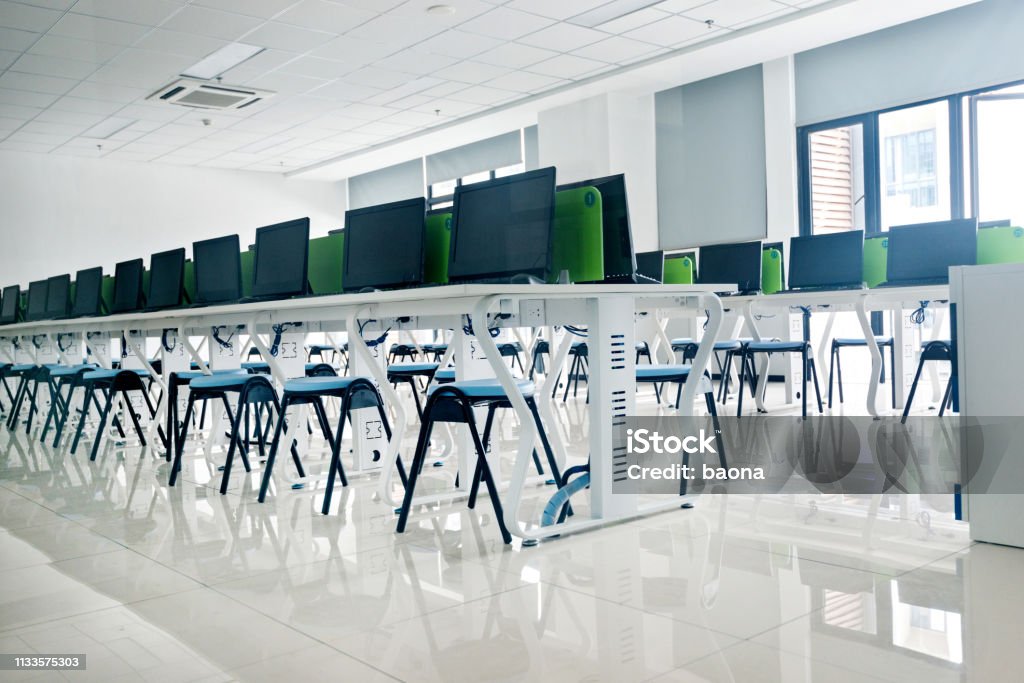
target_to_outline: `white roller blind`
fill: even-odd
[[[656,155],[659,239],[660,249],[671,250],[712,244],[762,239],[766,236],[767,218],[764,101],[762,68],[759,65],[658,93],[655,98],[657,151]]]
[[[540,168],[539,161],[539,149],[538,128],[536,124],[523,129],[524,166],[526,171],[534,170]]]
[[[349,209],[355,209],[411,198],[424,196],[423,167],[421,158],[348,178]]]
[[[496,169],[520,163],[522,159],[521,131],[514,131],[434,154],[426,157],[426,175],[428,184],[451,180],[475,173]]]

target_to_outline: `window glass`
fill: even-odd
[[[847,230],[864,229],[865,223],[864,188],[864,159],[863,124],[858,124],[814,132],[809,135],[812,229],[813,234],[824,234]]]
[[[950,184],[949,113],[947,101],[939,102],[882,113],[878,118],[880,169],[881,230],[887,230],[889,226],[947,220],[951,217]]]
[[[977,146],[975,151],[977,175],[977,215],[980,221],[1010,220],[1014,226],[1024,226],[1024,163],[1024,137],[1021,133],[1021,123],[1024,119],[1024,88],[1018,87],[976,95],[976,114]]]

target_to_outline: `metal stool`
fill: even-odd
[[[839,395],[839,402],[843,404],[844,400],[840,354],[841,348],[858,347],[868,347],[868,341],[863,338],[834,338],[831,343],[829,371],[828,406],[831,410],[833,403],[833,370],[835,369],[838,381]],[[893,337],[889,336],[875,336],[876,344],[881,348],[889,347],[890,355],[890,373],[891,379],[895,374],[895,349]],[[896,403],[896,386],[895,381],[891,381],[891,401],[894,408]],[[884,353],[882,359],[882,372],[881,381],[885,382],[884,365]]]
[[[398,363],[387,367],[387,379],[395,387],[399,382],[409,384],[416,406],[418,415],[422,421],[423,414],[418,387],[416,381],[418,377],[424,377],[429,384],[438,368],[438,363]]]
[[[923,369],[925,363],[929,361],[939,361],[952,363],[953,355],[952,347],[950,341],[935,340],[923,344],[918,365],[900,422],[905,423],[912,405]],[[938,415],[943,416],[947,405],[952,406],[952,374],[947,382]]]
[[[750,379],[753,386],[757,386],[758,379],[753,370],[756,366],[754,359],[755,354],[764,353],[770,357],[772,353],[800,353],[803,365],[801,398],[802,402],[802,417],[807,417],[807,392],[808,374],[812,375],[816,394],[819,413],[823,412],[823,408],[814,361],[810,351],[810,343],[806,341],[776,341],[749,342],[743,345],[737,415],[741,416],[742,411],[743,391],[744,381],[748,374],[747,368],[748,362],[751,368]]]

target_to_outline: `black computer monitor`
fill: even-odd
[[[422,197],[347,211],[345,221],[345,235],[342,277],[343,286],[346,291],[393,288],[421,284],[423,280],[426,200]]]
[[[44,317],[48,319],[53,319],[66,317],[69,313],[70,295],[70,274],[50,277],[47,282],[47,299]]]
[[[281,298],[308,293],[308,264],[309,218],[308,217],[259,228],[256,233],[252,296],[259,298]]]
[[[720,284],[735,285],[738,292],[756,292],[760,290],[761,277],[762,249],[760,241],[705,246],[700,249],[700,274],[699,283],[704,284]]]
[[[195,303],[206,304],[233,302],[241,298],[242,294],[240,243],[238,235],[228,235],[222,237],[194,242],[193,249],[195,284]]]
[[[789,287],[795,289],[813,287],[818,288],[855,286],[863,284],[864,230],[852,230],[828,234],[794,237],[790,241],[790,272]]]
[[[980,221],[978,223],[978,229],[1005,227],[1012,227],[1012,221],[1009,219],[998,219],[1000,220]]]
[[[664,261],[665,257],[663,251],[659,250],[657,251],[641,252],[636,254],[636,273],[639,276],[636,281],[641,284],[646,284],[663,283],[664,279]]]
[[[0,324],[9,324],[17,322],[19,311],[21,294],[19,285],[12,285],[4,288],[2,294],[2,302],[0,302]]]
[[[632,238],[624,174],[610,176],[557,186],[558,191],[587,187],[594,187],[600,191],[602,203],[602,228],[605,282],[613,283],[633,281],[637,267]]]
[[[184,277],[185,249],[180,248],[151,255],[149,288],[146,299],[146,308],[151,309],[161,309],[181,306],[182,300]]]
[[[71,313],[72,317],[83,317],[96,316],[102,314],[102,289],[103,271],[101,266],[89,269],[81,270],[76,273],[75,288],[75,295]]]
[[[46,280],[31,282],[29,286],[28,304],[25,316],[26,321],[37,321],[46,318],[46,310],[48,289]]]
[[[555,168],[549,167],[492,180],[457,187],[454,195],[453,220],[448,273],[450,282],[509,280],[517,276],[531,276],[546,281],[550,279],[552,230],[555,201]]]
[[[888,234],[887,283],[911,282],[948,283],[948,270],[951,266],[976,264],[977,258],[977,220],[973,218],[891,227]]]
[[[139,309],[143,306],[142,297],[143,272],[144,268],[143,258],[118,263],[115,268],[115,277],[114,296],[111,313],[131,312]]]

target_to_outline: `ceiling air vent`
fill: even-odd
[[[273,96],[274,92],[241,86],[231,86],[190,79],[180,79],[160,89],[148,97],[149,100],[161,100],[171,104],[196,108],[211,109],[241,109]]]

